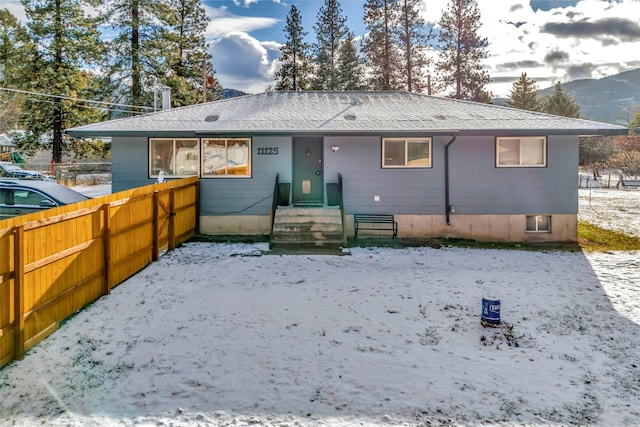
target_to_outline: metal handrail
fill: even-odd
[[[278,202],[280,198],[279,189],[279,173],[276,174],[273,196],[272,205],[270,213],[270,223],[271,221],[270,230],[270,243],[273,237],[273,231],[275,219],[276,209],[277,211]]]
[[[342,228],[343,238],[343,243],[345,246],[347,242],[346,231],[346,214],[344,206],[343,193],[343,179],[342,174],[338,173],[338,190],[339,206],[341,213]]]

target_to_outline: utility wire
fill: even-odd
[[[137,114],[141,114],[143,112],[132,110],[118,109],[86,105],[76,105],[77,108],[95,109],[96,110],[123,113]],[[33,97],[29,97],[24,99],[26,99],[33,102],[37,102],[53,104],[53,101],[45,99],[37,98]],[[0,93],[0,97],[4,96],[5,97],[9,97],[12,95]],[[89,101],[92,102],[99,102],[97,101]],[[114,103],[109,105],[115,105]],[[15,99],[14,97],[10,99]]]
[[[24,94],[41,96],[60,99],[85,102],[99,104],[103,104],[111,106],[117,106],[131,108],[143,109],[150,110],[154,110],[154,107],[139,106],[124,104],[115,103],[102,101],[90,100],[78,98],[74,98],[65,96],[58,95],[54,95],[38,92],[34,92],[16,89],[0,87],[0,90],[11,92]]]

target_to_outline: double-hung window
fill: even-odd
[[[546,152],[547,142],[546,137],[499,137],[496,141],[496,167],[546,167]]]
[[[431,138],[384,138],[382,141],[382,168],[428,168],[432,166],[432,142]]]
[[[251,140],[248,138],[212,138],[202,140],[202,150],[203,164],[202,177],[251,177]]]
[[[158,177],[161,171],[164,176],[171,177],[181,177],[194,175],[198,175],[199,171],[199,139],[181,139],[153,138],[149,140],[149,151],[150,155],[149,164],[150,177]]]

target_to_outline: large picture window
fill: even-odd
[[[174,176],[181,177],[194,175],[198,175],[199,171],[199,139],[173,139],[155,138],[149,140],[150,163],[149,168],[151,177],[158,177],[161,171],[164,176]]]
[[[499,167],[546,167],[546,137],[522,137],[520,138],[512,137],[506,138],[497,138],[496,147],[496,165]]]
[[[382,142],[382,164],[383,168],[428,168],[432,166],[431,157],[431,152],[432,142],[431,138],[385,138]]]
[[[247,177],[251,176],[251,140],[247,138],[217,138],[213,139],[203,139],[202,144],[203,170],[202,169],[202,177]]]

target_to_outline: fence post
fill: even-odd
[[[168,251],[171,251],[175,249],[175,214],[176,216],[175,209],[175,188],[170,186],[169,193],[169,211],[168,234]]]
[[[159,196],[159,191],[154,189],[153,198],[153,216],[152,223],[153,221],[152,230],[153,235],[152,238],[152,258],[153,262],[158,261],[159,257],[159,217],[158,219],[159,211],[159,205],[160,201]]]
[[[104,217],[103,226],[104,226],[103,233],[103,247],[104,255],[103,259],[104,265],[104,278],[105,282],[103,290],[103,295],[109,295],[111,290],[111,280],[110,276],[111,260],[110,254],[111,242],[110,235],[111,237],[111,220],[110,203],[105,203],[102,209]]]
[[[24,266],[25,262],[24,255],[24,226],[14,227],[14,310],[15,322],[14,337],[15,341],[14,348],[14,358],[21,361],[24,357],[25,349],[25,303],[24,280]]]
[[[200,232],[200,181],[198,180],[195,184],[195,204],[196,206],[195,211],[196,209],[195,216],[196,216],[195,221],[195,234],[199,234]]]

